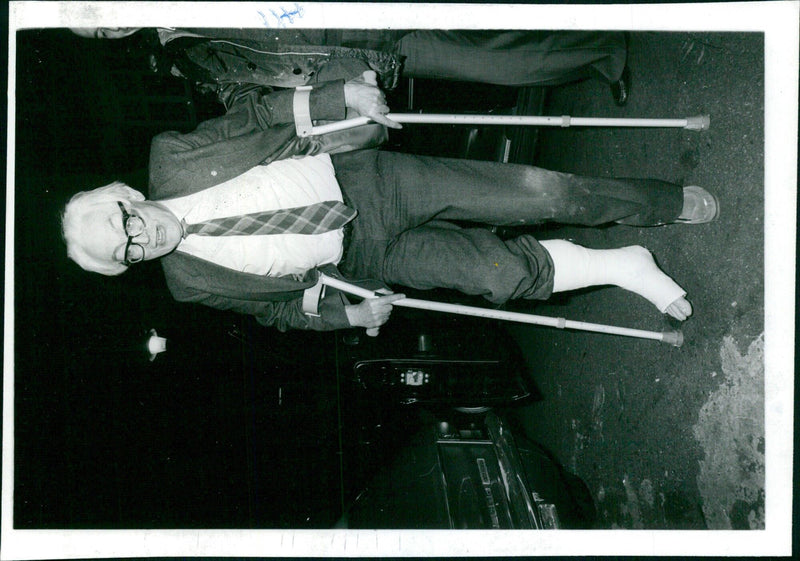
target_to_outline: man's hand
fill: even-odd
[[[346,306],[345,310],[349,321],[352,326],[366,327],[368,330],[368,334],[372,333],[377,334],[377,328],[386,323],[389,319],[393,308],[392,303],[406,297],[402,294],[390,294],[390,295],[373,298],[366,298],[360,304],[354,305]]]
[[[373,71],[365,71],[360,77],[346,82],[344,86],[345,103],[347,107],[352,108],[362,116],[368,117],[375,122],[391,128],[399,129],[403,126],[383,116],[390,112],[383,93],[377,86],[377,74]]]

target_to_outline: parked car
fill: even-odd
[[[393,318],[376,341],[368,338],[351,341],[344,361],[351,365],[343,377],[344,440],[354,445],[343,454],[343,475],[356,483],[348,490],[352,501],[338,527],[381,529],[523,529],[592,528],[596,515],[589,490],[581,480],[565,471],[545,449],[528,439],[506,413],[539,397],[534,384],[519,358],[518,348],[502,326],[485,320],[469,321],[418,316],[414,318]],[[358,418],[347,417],[348,401],[358,401]]]

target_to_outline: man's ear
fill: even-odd
[[[124,200],[133,201],[145,201],[145,195],[121,182],[117,181],[106,186],[95,189],[95,192],[106,194],[112,196],[118,197]]]

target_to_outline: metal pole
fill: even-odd
[[[572,126],[589,127],[635,127],[658,128],[682,128],[690,130],[707,130],[710,126],[710,116],[702,115],[679,119],[614,118],[601,118],[558,116],[485,115],[442,114],[388,113],[386,117],[399,123],[438,124],[477,125],[547,126],[568,127]],[[313,136],[356,127],[373,122],[367,117],[357,117],[319,126],[314,126],[306,136]]]
[[[560,329],[571,329],[618,335],[655,340],[671,344],[676,347],[680,347],[683,343],[683,334],[679,331],[671,331],[657,332],[583,322],[522,313],[488,309],[463,305],[443,303],[407,298],[392,303],[397,306],[464,315],[554,327]],[[328,276],[320,273],[320,283],[363,298],[374,298],[381,295],[374,292]]]

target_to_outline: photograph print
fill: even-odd
[[[791,357],[774,351],[793,346],[794,227],[797,151],[771,153],[768,148],[796,144],[796,98],[773,96],[784,67],[797,69],[797,32],[779,22],[799,13],[794,2],[754,3],[706,29],[686,29],[676,20],[652,24],[667,6],[638,7],[641,24],[620,29],[613,7],[595,6],[592,19],[565,6],[468,5],[476,17],[452,18],[458,6],[422,5],[413,16],[394,5],[361,4],[363,24],[323,3],[236,3],[227,14],[195,2],[136,14],[128,3],[11,3],[9,183],[8,266],[4,422],[4,476],[3,559],[151,555],[338,555],[354,549],[376,555],[514,554],[642,552],[626,530],[644,530],[664,555],[785,550],[789,541],[791,499],[768,493],[766,473],[791,486]],[[793,130],[767,126],[777,110],[788,106]],[[788,54],[774,62],[769,44],[788,35]],[[592,530],[581,545],[554,530]],[[433,546],[423,530],[450,530]]]

